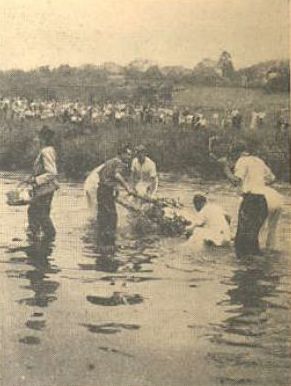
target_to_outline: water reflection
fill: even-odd
[[[40,243],[35,243],[26,247],[22,247],[14,249],[13,252],[22,251],[27,255],[26,264],[34,268],[35,269],[26,271],[24,277],[29,280],[30,284],[24,287],[33,291],[33,296],[29,298],[24,298],[19,301],[20,304],[24,303],[29,306],[34,307],[47,307],[49,304],[57,299],[56,295],[56,291],[59,286],[59,282],[49,279],[49,275],[58,273],[60,270],[52,264],[49,258],[53,251],[53,244],[46,242],[38,242]]]
[[[123,330],[137,330],[141,327],[139,325],[135,324],[122,323],[118,323],[110,322],[111,323],[93,324],[83,324],[83,326],[87,328],[91,333],[104,334],[108,334],[108,335],[120,333]]]
[[[78,264],[82,270],[94,270],[98,272],[103,272],[110,273],[110,276],[99,277],[99,280],[110,285],[116,285],[121,284],[120,290],[115,290],[108,296],[99,296],[90,294],[86,298],[89,303],[100,306],[117,306],[122,305],[126,306],[139,304],[143,302],[144,298],[140,294],[136,293],[130,294],[126,283],[138,283],[154,279],[148,276],[146,277],[139,276],[139,274],[153,271],[148,269],[144,269],[144,265],[151,264],[151,260],[156,256],[148,253],[146,243],[142,243],[141,240],[131,240],[124,243],[116,250],[114,255],[108,256],[99,253],[96,224],[94,221],[90,221],[87,225],[83,239],[84,245],[85,253],[88,258],[94,258],[94,263]]]
[[[270,374],[265,376],[268,372],[268,366],[274,367],[275,358],[270,366],[266,348],[269,342],[274,349],[278,343],[278,337],[273,337],[273,331],[278,328],[278,321],[276,315],[287,309],[284,300],[279,295],[281,291],[278,287],[282,276],[280,260],[280,256],[270,255],[256,259],[239,262],[237,268],[233,271],[233,275],[228,282],[223,283],[232,287],[227,290],[228,300],[218,303],[222,307],[227,307],[225,312],[233,315],[224,320],[221,324],[213,326],[213,331],[210,339],[212,343],[208,356],[219,368],[223,368],[223,377],[219,376],[219,382],[223,384],[236,384],[240,383],[249,384],[256,383],[254,379],[260,377],[271,381]],[[263,365],[265,372],[257,375],[252,369]],[[288,339],[287,331],[281,331],[280,345],[282,349],[282,339]],[[233,375],[234,371],[240,374],[240,379]],[[286,342],[286,351],[288,346]]]
[[[274,270],[271,258],[264,258],[243,263],[234,272],[231,282],[235,287],[227,291],[229,298],[229,304],[239,306],[239,309],[234,310],[236,315],[225,320],[224,325],[224,331],[247,336],[259,336],[265,333],[264,325],[267,320],[266,313],[268,309],[278,307],[285,307],[276,304],[270,300],[277,297],[276,290],[280,277]]]
[[[34,308],[30,318],[26,322],[25,324],[28,329],[35,331],[41,331],[45,329],[46,323],[43,312],[36,311],[34,307],[44,308],[49,306],[49,304],[57,299],[56,292],[60,284],[56,281],[50,279],[50,275],[58,273],[60,269],[53,265],[50,257],[53,251],[54,246],[51,242],[43,241],[23,247],[10,248],[8,253],[14,254],[20,252],[25,253],[26,257],[18,259],[15,257],[10,258],[10,262],[15,262],[20,260],[33,268],[29,270],[22,272],[21,277],[29,281],[29,285],[24,286],[23,288],[33,291],[33,296],[20,299],[18,302]],[[18,340],[22,343],[32,345],[41,343],[39,337],[33,336],[26,336]]]
[[[84,253],[86,257],[94,259],[94,263],[79,264],[79,267],[83,270],[95,270],[100,272],[115,273],[139,273],[152,272],[152,269],[144,269],[144,265],[152,264],[152,259],[156,258],[158,254],[151,251],[152,245],[152,241],[140,239],[122,240],[122,242],[114,254],[109,256],[105,254],[100,253],[98,246],[97,230],[95,221],[90,221],[87,225],[82,239],[84,244]]]
[[[139,304],[143,302],[143,298],[141,295],[137,294],[133,294],[133,295],[125,293],[115,291],[112,295],[112,296],[107,297],[95,296],[87,296],[87,300],[91,303],[95,305],[104,306],[111,306],[126,305],[130,305]]]

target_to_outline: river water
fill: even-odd
[[[237,261],[231,248],[220,251],[210,250],[196,253],[187,248],[182,240],[148,238],[142,239],[131,236],[127,227],[125,209],[120,209],[119,250],[113,259],[104,259],[97,254],[95,223],[89,220],[81,184],[63,184],[54,201],[52,215],[58,231],[55,243],[28,245],[25,238],[26,208],[6,206],[4,193],[13,188],[18,177],[2,173],[0,202],[1,212],[0,262],[1,310],[1,386],[147,386],[286,385],[290,385],[290,309],[291,277],[288,251],[291,219],[289,190],[287,186],[278,187],[284,196],[284,206],[277,237],[277,250],[247,261]],[[165,177],[160,189],[162,196],[179,197],[186,206],[190,205],[193,191],[208,189],[210,197],[221,203],[232,214],[234,227],[238,204],[237,192],[226,184],[200,184],[191,180]]]

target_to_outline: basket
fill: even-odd
[[[19,206],[28,205],[30,202],[32,198],[32,192],[31,188],[27,187],[21,187],[6,193],[7,199],[7,204],[10,206]]]

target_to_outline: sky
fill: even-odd
[[[124,65],[137,58],[148,59],[160,65],[181,65],[192,68],[203,58],[216,59],[223,49],[231,53],[235,67],[239,68],[267,60],[287,58],[289,45],[288,33],[289,13],[288,0],[0,0],[0,69],[4,70],[13,68],[30,69],[44,65],[55,67],[65,63],[75,67],[85,64],[100,64],[104,62],[114,62]]]

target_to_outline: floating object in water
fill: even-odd
[[[177,200],[164,198],[152,198],[139,196],[137,197],[145,203],[142,205],[136,205],[133,203],[129,203],[119,199],[116,201],[130,211],[130,221],[133,228],[136,232],[140,234],[155,233],[163,236],[176,237],[186,235],[187,230],[186,228],[192,223],[177,211],[183,206]]]

